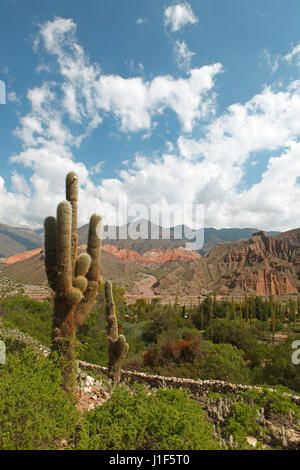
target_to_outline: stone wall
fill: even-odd
[[[232,393],[244,392],[250,389],[255,389],[262,390],[261,387],[247,385],[235,384],[217,380],[196,380],[172,377],[165,377],[156,375],[152,375],[133,371],[122,370],[121,381],[136,382],[148,385],[152,387],[188,388],[195,395],[201,394],[205,392]],[[78,361],[80,370],[100,372],[107,375],[109,370],[105,367],[84,362],[85,361]],[[300,406],[300,396],[284,393],[287,396],[295,403]],[[272,389],[268,387],[271,392]]]

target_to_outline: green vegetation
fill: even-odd
[[[0,429],[0,450],[60,449],[63,441],[67,442],[67,448],[86,449],[198,449],[219,449],[219,444],[213,433],[213,429],[200,405],[188,398],[188,394],[180,390],[159,389],[151,392],[143,386],[136,385],[134,391],[130,390],[125,386],[116,387],[110,400],[101,407],[84,413],[81,420],[72,396],[62,390],[62,375],[56,362],[37,354],[31,347],[25,346],[20,347],[17,342],[7,341],[8,350],[7,363],[0,366]]]
[[[254,402],[259,408],[264,407],[268,414],[273,412],[274,414],[286,416],[292,410],[298,418],[299,416],[299,409],[296,404],[293,403],[290,398],[277,391],[273,392],[265,388],[261,391],[254,389],[250,389],[243,393],[243,398],[248,401]]]
[[[232,435],[236,444],[237,444],[239,448],[243,448],[247,447],[246,442],[246,437],[250,435],[250,436],[257,435],[261,428],[257,424],[256,418],[257,416],[257,407],[252,407],[242,402],[237,402],[232,404],[231,411],[231,416],[227,425],[226,430],[228,436]]]
[[[59,368],[50,360],[37,355],[32,349],[27,347],[18,350],[15,343],[13,352],[9,351],[6,364],[0,366],[0,430],[0,449],[11,450],[51,449],[58,448],[60,439],[68,439],[74,431],[78,420],[78,414],[73,399],[61,389],[62,377]]]
[[[157,299],[149,303],[142,299],[131,305],[126,305],[124,298],[124,290],[114,285],[113,292],[119,334],[126,336],[126,340],[130,347],[128,355],[123,364],[123,368],[165,375],[197,379],[217,379],[231,382],[276,387],[285,387],[292,391],[300,392],[300,366],[292,363],[291,358],[293,350],[290,344],[300,336],[296,331],[299,324],[298,310],[289,316],[290,304],[298,305],[294,299],[288,300],[281,307],[281,322],[276,325],[283,330],[277,330],[281,335],[278,340],[274,341],[272,329],[273,321],[272,316],[268,317],[267,310],[271,304],[274,311],[278,311],[280,303],[273,300],[247,299],[248,309],[248,322],[245,317],[245,305],[229,301],[219,301],[209,296],[195,306],[180,306],[176,304],[161,304]],[[0,300],[0,316],[4,325],[15,327],[37,339],[47,346],[51,345],[51,326],[53,309],[50,302],[40,302],[19,297]],[[108,345],[106,329],[104,285],[100,285],[96,306],[82,326],[78,328],[76,345],[78,358],[108,367]],[[230,315],[230,309],[244,313],[234,318],[234,314]],[[254,309],[250,318],[250,308],[251,304]]]
[[[109,401],[102,406],[86,414],[81,423],[81,428],[77,445],[77,449],[98,450],[119,450],[123,449],[150,450],[216,450],[221,447],[213,433],[213,426],[209,423],[200,405],[194,401],[188,399],[188,394],[180,390],[160,389],[151,393],[144,387],[136,385],[135,392],[133,396],[126,387],[122,386],[116,389]]]
[[[46,346],[51,346],[52,317],[53,313],[53,303],[47,301],[41,302],[24,297],[18,296],[13,297],[8,297],[0,301],[0,318],[6,326],[16,327],[39,341]]]
[[[80,417],[72,397],[62,389],[62,376],[56,362],[44,357],[33,348],[20,343],[21,338],[15,340],[4,337],[8,352],[6,365],[0,365],[0,429],[0,449],[60,449],[64,441],[67,449],[129,449],[177,450],[194,449],[217,449],[221,448],[244,449],[251,448],[246,437],[251,436],[257,438],[257,449],[262,446],[265,430],[258,419],[258,413],[263,407],[265,418],[273,420],[281,427],[281,417],[290,423],[290,415],[299,420],[299,408],[289,398],[278,391],[273,392],[265,388],[261,391],[253,389],[235,394],[208,393],[207,398],[219,414],[219,402],[223,400],[223,406],[228,409],[215,434],[210,418],[204,411],[202,398],[191,399],[186,391],[172,389],[151,390],[143,386],[135,385],[134,389],[123,385],[114,387],[111,398],[100,407],[83,413]],[[214,343],[210,340],[203,340],[200,331],[189,325],[177,330],[174,341],[170,330],[158,336],[158,343],[148,345],[147,351],[157,348],[162,360],[160,365],[147,366],[151,372],[160,368],[171,373],[180,372],[185,376],[191,376],[198,366],[203,378],[228,377],[231,381],[244,382],[250,381],[252,369],[245,363],[243,350],[229,343]],[[98,313],[94,312],[85,326],[99,333]],[[36,310],[37,319],[44,314],[42,303]],[[99,378],[105,387],[111,388],[106,379]],[[20,298],[15,298],[16,305],[22,305]],[[14,317],[6,314],[1,317],[10,319]],[[141,331],[148,322],[141,322]],[[140,323],[128,323],[134,327]],[[232,334],[232,341],[236,341],[236,336]],[[82,331],[82,338],[87,339]],[[9,304],[13,312],[13,304]]]

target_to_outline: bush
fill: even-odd
[[[219,444],[213,433],[213,425],[207,422],[206,415],[196,402],[188,399],[188,394],[180,390],[168,389],[159,389],[154,392],[150,392],[143,386],[137,384],[133,395],[126,387],[122,386],[115,390],[110,400],[100,407],[85,414],[81,423],[81,428],[76,448],[90,450],[120,450],[124,449],[133,450],[207,450],[219,449]]]
[[[246,446],[246,437],[249,435],[255,435],[259,432],[260,428],[256,423],[257,409],[256,407],[252,407],[244,403],[240,402],[232,403],[231,416],[228,423],[226,430],[228,437],[231,433],[235,441],[241,449]]]
[[[205,338],[217,344],[222,343],[227,343],[237,347],[239,349],[243,350],[245,354],[245,360],[250,360],[253,367],[260,364],[266,353],[266,347],[257,341],[257,337],[263,338],[264,336],[263,332],[246,323],[238,324],[226,319],[215,319],[205,332]]]
[[[273,349],[269,349],[266,363],[264,368],[256,368],[255,373],[255,383],[269,385],[271,386],[282,385],[296,392],[300,392],[300,365],[293,364],[291,357],[294,350],[292,347],[292,342],[296,339],[300,339],[299,335],[287,339]]]
[[[3,320],[5,325],[16,327],[25,333],[42,342],[45,346],[49,346],[51,343],[53,308],[53,303],[46,301],[42,302],[24,297],[15,297],[7,298],[0,301],[3,311]]]
[[[68,438],[75,428],[78,418],[78,414],[73,401],[60,387],[62,380],[60,372],[51,360],[37,355],[29,346],[19,352],[7,353],[7,363],[0,366],[0,450],[25,450],[52,449],[57,448],[62,438]]]
[[[242,394],[246,400],[251,400],[260,407],[264,407],[267,415],[270,411],[278,415],[287,415],[290,410],[294,411],[297,416],[299,416],[299,409],[297,405],[292,402],[290,398],[277,391],[274,392],[267,389],[264,389],[261,391],[257,389],[250,389]]]
[[[198,377],[201,379],[213,379],[226,381],[236,383],[250,383],[250,371],[244,359],[244,353],[236,347],[229,344],[214,344],[210,341],[205,341],[203,347],[203,356],[200,362],[198,372]]]

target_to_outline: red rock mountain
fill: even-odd
[[[296,229],[270,237],[263,232],[256,233],[247,241],[242,241],[231,243],[225,243],[212,248],[208,255],[198,260],[189,262],[177,268],[159,281],[156,286],[155,291],[160,295],[166,290],[176,293],[183,292],[195,295],[207,291],[214,291],[218,293],[244,293],[262,295],[271,295],[292,294],[300,292],[300,229]]]
[[[162,250],[162,249],[155,248],[146,252],[142,254],[132,250],[128,250],[111,245],[103,245],[101,249],[108,253],[112,254],[125,261],[139,261],[146,264],[156,263],[163,264],[170,261],[185,260],[192,260],[199,259],[202,257],[197,252],[186,250],[180,247],[179,248]]]
[[[163,264],[170,261],[185,260],[192,260],[199,259],[202,257],[197,252],[186,250],[180,247],[179,248],[162,250],[163,249],[153,249],[141,254],[133,250],[124,249],[114,245],[103,245],[102,250],[124,261],[129,261],[140,262],[144,264],[158,263]],[[8,258],[1,260],[2,263],[11,264],[28,259],[41,252],[44,248],[38,248],[36,249],[17,254]],[[80,245],[79,249],[85,250],[87,245]]]
[[[215,292],[220,294],[231,293],[236,294],[279,295],[283,294],[288,295],[300,292],[300,228],[276,235],[267,235],[263,232],[254,233],[249,240],[226,243],[213,247],[207,255],[201,257],[198,253],[187,251],[181,248],[163,250],[154,248],[141,254],[135,251],[111,245],[102,245],[102,268],[104,277],[121,284],[130,286],[130,294],[134,295],[137,281],[142,282],[147,275],[147,296],[159,296],[163,298],[169,296],[192,296],[196,298],[200,293]],[[31,271],[35,271],[36,283],[45,282],[42,254],[36,254],[29,259],[26,251],[23,261],[2,265],[1,269],[7,276],[26,281]]]

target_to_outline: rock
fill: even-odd
[[[295,449],[300,449],[300,432],[299,432],[292,428],[289,428],[286,430],[285,437],[287,441],[287,446]]]
[[[256,448],[257,443],[257,439],[251,436],[247,436],[246,439],[247,443],[253,447],[254,448]]]
[[[85,380],[85,385],[88,387],[92,387],[94,385],[95,379],[93,377],[89,376],[87,376]]]
[[[264,444],[262,446],[263,450],[273,450],[272,447],[268,446],[270,445]]]

